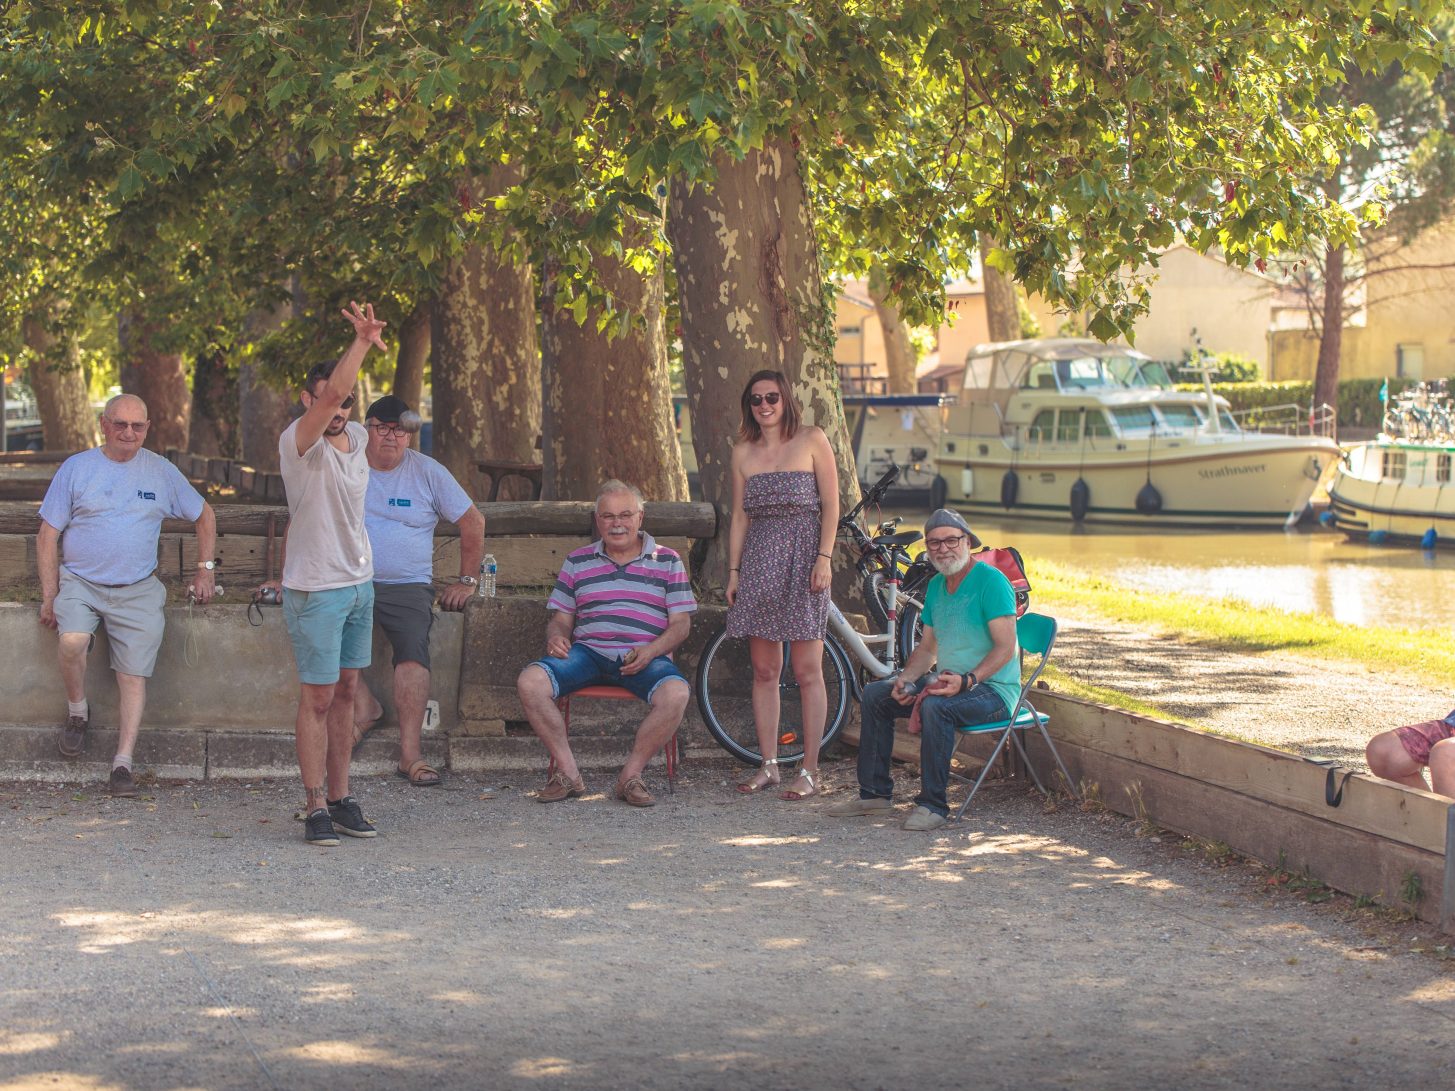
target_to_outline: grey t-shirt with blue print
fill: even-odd
[[[365,524],[374,555],[374,581],[385,584],[426,584],[432,581],[434,528],[441,518],[456,523],[472,505],[470,498],[446,468],[431,457],[407,449],[400,464],[389,472],[371,468],[365,508]]]
[[[70,573],[92,582],[107,585],[131,585],[147,578],[156,569],[161,525],[167,517],[195,522],[201,515],[205,501],[173,464],[153,452],[140,448],[132,458],[121,463],[110,458],[99,447],[68,457],[53,477],[40,509],[40,518],[62,533],[61,563]]]

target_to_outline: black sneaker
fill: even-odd
[[[347,796],[335,803],[330,803],[328,809],[329,817],[337,828],[346,835],[362,838],[374,838],[377,834],[377,830],[363,815],[360,806],[352,796]]]
[[[326,811],[319,809],[308,815],[305,820],[305,839],[307,843],[323,847],[330,847],[337,846],[340,842],[330,817]]]

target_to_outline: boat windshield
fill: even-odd
[[[1159,365],[1128,356],[1100,356],[1087,354],[1068,358],[1051,360],[1039,359],[1031,362],[1022,375],[1020,387],[1026,389],[1069,391],[1149,388],[1168,381],[1163,370],[1158,377]]]

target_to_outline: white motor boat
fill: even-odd
[[[1321,476],[1340,456],[1333,439],[1310,433],[1308,414],[1294,407],[1283,432],[1242,427],[1230,412],[1227,400],[1213,394],[1209,368],[1201,368],[1204,392],[1178,391],[1166,368],[1130,347],[1084,339],[1046,339],[979,345],[969,353],[958,403],[949,409],[938,458],[952,504],[963,509],[1094,523],[1279,527],[1300,519]]]
[[[1416,442],[1381,435],[1375,441],[1349,446],[1329,490],[1330,506],[1323,521],[1353,538],[1365,538],[1376,543],[1386,540],[1429,547],[1455,545],[1455,489],[1452,485],[1452,465],[1455,461],[1455,442]]]

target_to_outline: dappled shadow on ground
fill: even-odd
[[[733,794],[725,770],[693,764],[673,797],[644,813],[599,797],[542,807],[519,787],[423,792],[367,780],[357,788],[384,835],[324,852],[302,846],[291,786],[163,788],[137,806],[21,790],[0,793],[0,886],[11,892],[0,930],[7,950],[23,951],[0,982],[0,1088],[51,1084],[82,1087],[682,1086],[871,1087],[929,1081],[980,1086],[1228,1082],[1255,1071],[1270,1084],[1340,1077],[1427,1078],[1448,1063],[1416,1023],[1453,1008],[1429,964],[1353,963],[1349,939],[1315,919],[1298,929],[1201,870],[1168,862],[1110,822],[1071,812],[1044,814],[1038,797],[1005,788],[984,789],[965,821],[929,835],[906,833],[891,819],[832,820],[822,800],[798,806]],[[1335,1063],[1354,1025],[1369,1044]]]

